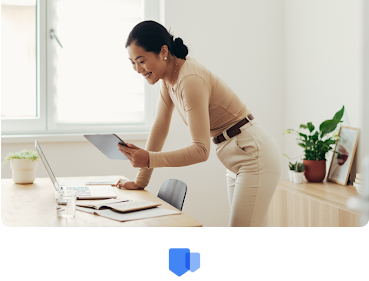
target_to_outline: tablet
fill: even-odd
[[[110,159],[119,160],[128,160],[128,159],[118,148],[118,143],[127,146],[125,142],[119,138],[116,134],[95,134],[91,135],[82,135],[90,142],[105,155]]]

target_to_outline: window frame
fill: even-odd
[[[94,133],[103,133],[112,132],[123,133],[128,135],[147,134],[154,120],[157,98],[159,94],[159,82],[152,86],[144,82],[145,120],[143,124],[56,124],[53,120],[55,107],[53,105],[53,99],[48,80],[48,67],[47,65],[49,53],[47,48],[49,44],[55,43],[50,37],[48,32],[50,28],[47,23],[47,0],[36,0],[36,40],[37,44],[36,49],[36,75],[37,113],[37,117],[31,118],[2,118],[1,123],[1,133],[3,137],[20,136],[27,137],[33,135],[50,135]],[[161,0],[141,0],[143,5],[142,18],[154,20],[160,22],[163,4]]]
[[[1,131],[2,135],[11,134],[22,134],[34,132],[45,132],[46,128],[46,84],[41,82],[45,81],[46,75],[46,43],[41,34],[44,34],[46,27],[46,18],[41,15],[45,15],[46,9],[45,0],[37,0],[36,3],[36,78],[36,117],[22,118],[16,118],[12,117],[6,118],[1,118]]]

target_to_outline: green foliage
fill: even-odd
[[[11,152],[6,155],[5,160],[2,165],[3,166],[9,161],[15,159],[26,159],[34,161],[36,161],[40,158],[39,157],[38,153],[34,150],[29,150],[25,149],[19,152],[13,153]]]
[[[298,137],[296,139],[298,145],[304,149],[305,160],[325,160],[327,152],[334,148],[331,146],[334,145],[339,138],[338,131],[335,130],[338,124],[342,122],[341,120],[343,116],[344,110],[344,105],[342,109],[336,112],[333,118],[325,121],[320,124],[319,129],[314,132],[315,126],[310,122],[306,124],[301,124],[299,129],[306,129],[310,132],[307,135],[301,132],[290,129],[285,130],[284,134],[294,134]]]
[[[304,170],[304,164],[302,163],[296,163],[295,170],[297,172],[303,172]]]
[[[289,169],[291,170],[295,170],[295,169],[297,162],[297,160],[295,164],[294,164],[290,162],[289,163]]]
[[[289,162],[289,169],[291,170],[295,170],[295,169],[297,162],[297,160],[295,163]],[[286,154],[281,154],[287,158],[287,159],[291,160],[293,160],[286,155]],[[300,157],[302,156],[299,156],[292,159],[295,159],[299,157]]]

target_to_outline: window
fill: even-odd
[[[1,110],[1,116],[7,118],[23,117],[25,118],[37,116],[36,95],[36,8],[35,1],[23,1],[22,4],[10,1],[2,1],[1,18],[1,34],[2,38],[1,49],[1,65],[2,69],[1,90],[6,95],[2,95]],[[24,82],[19,83],[20,80]]]
[[[2,8],[1,72],[2,124],[2,134],[84,133],[103,132],[141,132],[148,131],[154,116],[155,100],[159,93],[158,85],[152,86],[144,83],[144,79],[133,70],[124,45],[130,30],[139,22],[148,18],[158,21],[159,9],[159,0],[152,1],[128,0],[1,0]]]

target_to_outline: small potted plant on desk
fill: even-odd
[[[37,160],[40,158],[37,152],[33,150],[27,150],[25,149],[21,151],[14,153],[10,153],[5,157],[5,161],[3,163],[3,167],[10,160],[10,167],[12,170],[12,178],[15,183],[20,184],[26,184],[33,183],[36,177]]]
[[[303,179],[304,169],[304,164],[302,163],[296,163],[295,168],[295,172],[293,174],[293,179],[294,183],[302,183]]]
[[[310,122],[305,125],[301,124],[299,129],[308,129],[309,133],[305,134],[299,131],[291,129],[287,129],[284,133],[293,134],[297,135],[298,145],[304,149],[305,158],[302,160],[305,167],[304,174],[308,182],[321,182],[324,180],[326,172],[326,154],[333,148],[332,145],[334,145],[339,138],[338,131],[335,131],[337,125],[344,121],[341,121],[344,111],[344,107],[336,113],[333,118],[325,121],[320,124],[319,129],[314,132],[315,126]]]
[[[295,173],[295,169],[297,162],[294,164],[290,162],[289,163],[289,172],[288,170],[289,174],[289,177],[290,181],[294,181],[293,174]]]

